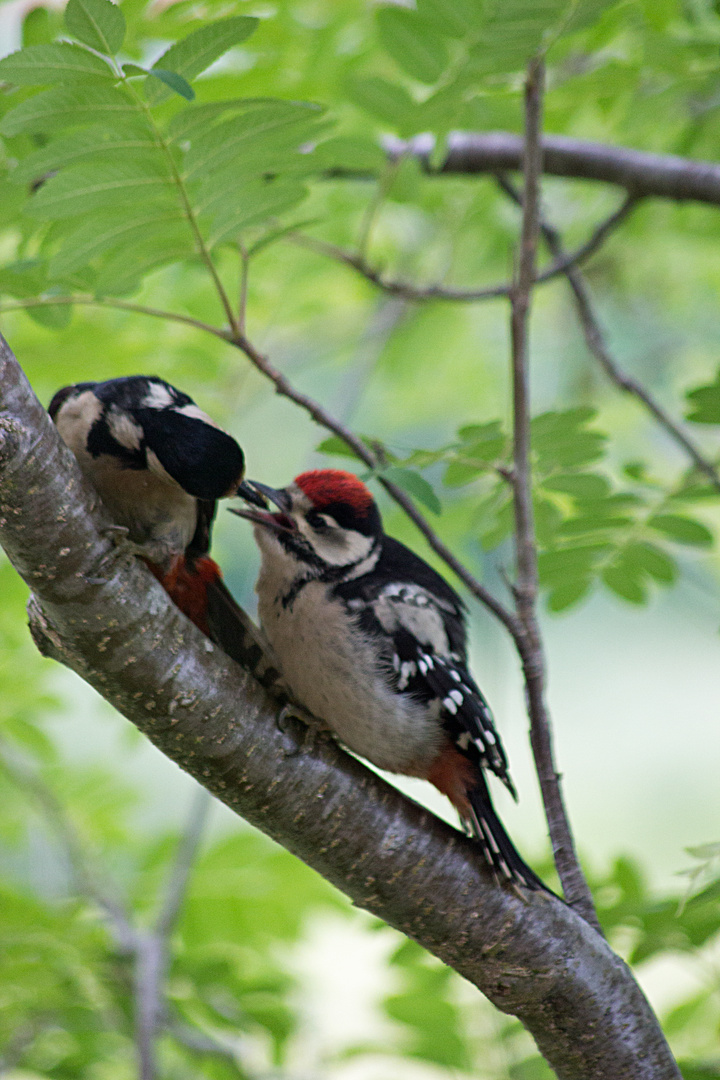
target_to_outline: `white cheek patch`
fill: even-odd
[[[332,566],[350,566],[367,559],[373,547],[374,539],[357,532],[348,530],[339,530],[333,535],[324,536],[316,534],[313,529],[301,527],[303,532],[308,538],[314,549],[323,560]]]
[[[113,438],[122,446],[129,450],[139,450],[143,434],[142,428],[131,419],[126,413],[110,410],[107,415],[108,428]]]
[[[142,403],[143,407],[158,409],[166,408],[174,404],[175,399],[168,389],[164,386],[158,383],[151,383]]]
[[[92,391],[88,390],[72,397],[63,404],[56,414],[55,421],[59,433],[64,442],[76,455],[85,449],[88,434],[92,426],[101,416],[104,406]]]

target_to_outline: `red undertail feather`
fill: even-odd
[[[202,556],[190,562],[182,555],[174,556],[169,572],[164,573],[156,566],[148,561],[148,566],[163,586],[177,607],[206,635],[211,637],[207,618],[208,598],[208,587],[221,578],[221,572],[217,564],[210,557]]]

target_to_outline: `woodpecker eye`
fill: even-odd
[[[310,510],[306,516],[307,521],[313,529],[319,532],[327,532],[331,527],[336,527],[336,523],[329,515],[323,514],[315,510]]]

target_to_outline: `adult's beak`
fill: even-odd
[[[277,531],[295,531],[297,527],[293,519],[289,515],[292,505],[291,497],[284,489],[275,489],[256,481],[244,481],[238,487],[237,494],[253,505],[262,509],[257,510],[228,508],[233,514]],[[266,508],[269,501],[279,508],[279,513],[268,512]]]

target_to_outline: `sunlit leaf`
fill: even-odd
[[[679,515],[671,514],[661,514],[654,516],[647,521],[649,526],[663,533],[678,543],[702,547],[710,547],[713,542],[713,535],[707,527],[699,522]]]
[[[125,20],[120,8],[109,0],[69,0],[65,12],[65,22],[69,33],[98,52],[113,56],[122,46],[125,35]]]
[[[0,134],[11,136],[23,131],[30,133],[55,133],[58,128],[79,126],[97,122],[111,123],[116,120],[134,119],[138,113],[138,108],[122,90],[93,86],[53,88],[35,95],[8,112],[0,124]]]
[[[379,7],[376,12],[377,25],[379,38],[384,47],[408,75],[424,83],[433,83],[441,76],[450,58],[443,38],[439,35],[435,24],[412,11],[392,5]]]
[[[384,469],[381,475],[412,495],[434,513],[439,515],[442,511],[442,505],[430,483],[416,471],[399,466]]]
[[[172,46],[159,58],[154,67],[176,73],[189,82],[193,80],[232,47],[247,39],[254,31],[258,24],[258,18],[245,16],[237,16],[219,20],[200,27]],[[146,91],[150,104],[157,104],[167,97],[167,92],[149,80]]]
[[[19,85],[40,85],[52,83],[72,83],[92,79],[114,80],[118,77],[104,60],[85,49],[69,42],[28,47],[0,59],[0,79]]]

